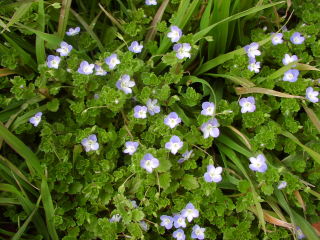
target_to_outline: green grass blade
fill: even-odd
[[[58,28],[58,35],[62,40],[65,34],[68,22],[70,9],[72,1],[73,0],[62,0],[62,4],[60,12]]]
[[[320,134],[320,121],[319,119],[315,113],[311,108],[309,108],[304,104],[302,105],[309,118],[314,125]]]
[[[199,75],[204,73],[214,68],[219,65],[224,63],[229,60],[233,59],[236,55],[242,55],[246,54],[244,48],[240,48],[231,52],[221,55],[213,59],[206,62],[200,66],[199,67],[194,73],[195,75]],[[272,39],[269,37],[265,39],[258,42],[260,46],[264,45],[265,44]]]
[[[240,145],[238,144],[230,138],[223,134],[218,137],[217,139],[218,142],[222,142],[221,143],[226,145],[235,151],[236,151],[242,154],[248,158],[253,156],[253,153],[246,149]]]
[[[0,200],[0,205],[20,205],[20,202],[15,198],[7,198],[1,197]]]
[[[27,12],[31,6],[32,4],[32,2],[28,2],[24,3],[22,2],[21,4],[14,14],[10,20],[6,25],[6,26],[3,31],[7,30],[21,19]]]
[[[209,73],[204,75],[215,77],[219,77],[227,79],[233,81],[235,83],[240,85],[244,87],[254,87],[255,85],[250,81],[244,78],[240,77],[234,76],[223,74],[213,74]]]
[[[36,204],[35,208],[33,210],[29,216],[23,224],[11,239],[12,240],[17,240],[21,239],[22,236],[26,230],[27,227],[32,220],[39,207],[40,202],[41,198],[41,196],[40,196],[37,201]]]
[[[39,161],[35,154],[18,138],[14,135],[6,128],[0,123],[0,135],[9,146],[21,156],[26,160],[26,163],[32,175],[36,173],[38,174],[36,175],[43,176],[43,172]]]
[[[51,196],[47,182],[46,178],[43,175],[41,186],[41,195],[44,209],[46,217],[46,224],[47,222],[48,231],[50,235],[52,240],[59,240],[55,227],[54,222],[54,208]]]
[[[81,16],[72,9],[70,7],[70,11],[82,25],[85,29],[90,35],[97,43],[99,49],[102,53],[104,50],[104,48],[101,42],[98,37],[90,27]]]
[[[44,39],[42,39],[38,34],[36,37],[36,55],[38,64],[43,64],[45,61],[45,55]],[[38,23],[40,27],[40,31],[43,32],[45,31],[45,19],[44,4],[43,0],[39,0],[38,3]]]
[[[303,144],[293,135],[289,132],[285,131],[283,131],[280,133],[290,139],[298,145],[305,151],[319,164],[320,164],[320,154],[317,152],[308,147]]]
[[[267,8],[268,8],[281,4],[286,3],[283,1],[280,2],[268,4],[262,6],[258,6],[251,8],[247,10],[234,15],[226,18],[216,23],[215,23],[208,27],[200,31],[194,35],[194,41],[196,42],[203,38],[204,37],[213,29],[221,24],[229,22],[254,13],[258,12]]]

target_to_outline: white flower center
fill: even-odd
[[[200,228],[195,231],[196,235],[198,235],[198,236],[202,234],[203,233],[201,229]]]
[[[145,117],[146,113],[144,112],[146,111],[140,110],[138,113],[140,117]]]
[[[169,221],[171,220],[167,218],[164,220],[165,224],[170,224],[171,221]]]
[[[288,73],[287,76],[288,79],[293,79],[294,77],[292,73]]]
[[[179,218],[178,221],[178,223],[182,224],[183,223],[183,219],[181,218]]]
[[[299,42],[300,38],[299,37],[295,37],[294,40],[294,42]]]
[[[250,102],[246,102],[244,105],[245,108],[250,108],[252,104]]]
[[[171,125],[175,125],[176,124],[176,120],[172,118],[170,118],[169,123],[170,121]]]
[[[127,82],[125,81],[121,81],[121,85],[120,83],[121,88],[128,88]]]
[[[88,143],[87,143],[90,148],[94,143],[94,141],[90,140],[88,140]]]
[[[214,108],[210,107],[207,108],[207,113],[211,115],[212,113],[213,115]]]
[[[182,237],[182,233],[180,232],[178,233],[177,234],[177,238],[181,238]]]
[[[152,163],[151,164],[151,160],[147,160],[145,163],[146,167],[151,167]]]

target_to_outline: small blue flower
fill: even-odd
[[[254,171],[260,172],[262,173],[266,171],[268,167],[267,168],[266,160],[265,156],[262,154],[260,154],[256,157],[250,157],[249,159],[251,163],[249,166],[250,169]]]
[[[193,239],[197,239],[202,240],[205,238],[205,233],[204,235],[205,229],[206,228],[202,228],[198,225],[196,225],[192,228],[192,232],[191,236]]]
[[[80,27],[75,27],[77,28],[69,28],[69,30],[65,33],[69,36],[72,36],[77,35],[80,31]]]
[[[176,112],[172,112],[164,119],[164,123],[171,128],[173,128],[179,124],[180,122],[181,124],[181,118],[179,118],[178,114]]]
[[[192,203],[188,203],[185,208],[181,211],[181,215],[185,218],[187,218],[188,222],[190,222],[195,218],[199,217],[199,212],[194,206]]]
[[[148,99],[146,105],[148,109],[149,114],[152,115],[153,115],[160,112],[160,106],[157,105],[157,101],[158,101],[157,99],[151,100],[153,99]]]
[[[47,58],[47,66],[50,68],[58,69],[59,67],[59,66],[61,59],[59,56],[49,55]]]
[[[180,39],[182,35],[182,33],[181,29],[177,26],[171,26],[170,29],[171,30],[167,35],[167,37],[171,39],[171,42],[178,42]]]
[[[210,136],[215,138],[219,136],[220,132],[218,126],[219,128],[219,124],[217,119],[215,118],[213,119],[211,119],[206,122],[202,124],[200,128],[203,133],[204,138],[208,138]]]
[[[260,63],[261,62],[256,62],[256,59],[254,58],[249,58],[249,62],[248,69],[252,72],[259,73],[260,71],[260,66],[261,68]]]
[[[163,215],[159,218],[161,219],[161,223],[160,225],[164,227],[168,230],[172,228],[173,226],[173,218],[171,216]]]
[[[140,118],[142,119],[147,118],[147,108],[146,106],[142,106],[138,105],[134,107],[134,117],[136,118]]]
[[[63,41],[64,42],[61,42],[60,46],[61,47],[56,50],[59,54],[60,52],[60,56],[68,56],[72,49],[73,49],[72,45],[70,45],[67,43]]]
[[[277,33],[273,35],[271,40],[273,45],[283,44],[281,43],[283,43],[283,38],[282,40],[283,34],[281,33]]]
[[[116,65],[120,64],[120,60],[118,58],[117,54],[112,54],[112,55],[108,57],[105,59],[105,63],[108,65],[110,70],[113,70],[116,66]]]
[[[254,42],[250,44],[245,46],[244,48],[249,58],[255,58],[256,56],[260,56],[261,54],[261,52],[257,49],[259,48],[259,44],[255,42]]]
[[[77,71],[78,71],[78,73],[86,75],[88,75],[93,73],[93,70],[95,65],[94,64],[90,64],[86,61],[82,61],[80,64],[80,65]]]
[[[207,166],[207,171],[204,175],[204,178],[206,182],[213,182],[217,183],[221,181],[222,179],[221,172],[222,174],[222,167],[219,166],[215,168],[212,164],[211,164]]]
[[[202,108],[203,110],[201,112],[202,115],[209,116],[213,116],[215,112],[215,107],[214,103],[210,102],[203,102],[202,104]]]
[[[165,144],[165,148],[171,151],[172,154],[176,154],[180,148],[181,149],[183,147],[183,143],[180,139],[179,137],[174,135],[174,136],[171,137],[170,141]]]
[[[256,110],[255,101],[254,97],[250,96],[246,98],[241,98],[239,102],[239,104],[241,107],[241,113],[252,112],[254,112]]]
[[[104,76],[108,73],[99,65],[95,64],[95,75],[100,76]]]
[[[285,72],[283,77],[283,81],[294,82],[296,82],[298,78],[299,74],[299,70],[295,69],[291,69]]]
[[[149,153],[147,153],[140,162],[140,166],[146,170],[147,172],[152,173],[153,171],[153,169],[157,168],[159,165],[159,160],[157,158],[153,157],[153,155]]]
[[[186,227],[185,217],[181,216],[183,215],[178,214],[173,217],[174,223],[174,227],[177,228],[181,227],[184,228]]]
[[[120,222],[122,218],[120,214],[116,214],[112,216],[109,220],[109,222]]]
[[[191,49],[191,45],[188,43],[178,43],[173,46],[173,50],[176,52],[176,56],[178,59],[191,58],[191,54],[190,53]]]
[[[287,186],[287,182],[285,181],[281,181],[278,186],[277,188],[279,189],[283,189]]]
[[[129,51],[133,52],[134,53],[141,53],[142,49],[143,49],[143,45],[142,44],[138,45],[140,44],[136,41],[133,41],[129,47],[128,46]]]
[[[296,235],[298,239],[304,239],[305,237],[305,236],[300,227],[298,225],[295,230],[296,230]]]
[[[139,224],[142,230],[147,231],[149,228],[148,224],[144,221],[140,221]]]
[[[99,143],[97,142],[97,138],[95,134],[93,134],[88,137],[89,138],[84,138],[81,142],[81,143],[85,149],[86,152],[93,151],[95,151],[99,149]]]
[[[182,163],[187,160],[191,158],[193,155],[193,150],[190,151],[186,150],[185,153],[182,154],[182,159],[181,157],[178,161],[178,163]]]
[[[120,90],[122,90],[125,94],[129,94],[132,93],[132,89],[131,88],[135,86],[135,82],[130,80],[130,76],[126,74],[125,74],[120,77],[120,78],[116,83],[116,87]]]
[[[315,103],[319,102],[319,96],[318,98],[319,93],[318,91],[314,91],[312,87],[308,87],[306,90],[306,98],[311,102]]]
[[[185,234],[183,230],[181,229],[179,229],[173,232],[173,237],[177,239],[175,240],[185,240]]]
[[[298,32],[296,32],[290,37],[290,41],[294,44],[298,45],[303,43],[305,41],[305,37],[301,36],[302,35]]]
[[[152,5],[157,5],[157,1],[155,0],[146,0],[145,3],[145,4],[149,6]]]
[[[282,60],[282,63],[285,65],[287,65],[293,62],[298,61],[298,57],[295,55],[290,56],[289,54],[285,54],[285,56]]]
[[[39,112],[34,115],[34,116],[29,119],[29,121],[32,125],[33,124],[36,128],[41,121],[42,113],[43,112]]]
[[[126,149],[122,152],[127,153],[130,155],[134,155],[132,154],[135,153],[137,149],[139,144],[138,142],[128,141],[125,143]]]

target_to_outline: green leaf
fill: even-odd
[[[182,179],[181,182],[181,184],[185,189],[190,190],[196,189],[199,188],[199,184],[197,180],[198,179],[193,176],[188,174],[185,174]]]
[[[5,27],[6,28],[2,31],[6,31],[5,30],[9,31],[9,27],[13,26],[16,23],[25,15],[31,6],[32,4],[32,2],[25,2],[20,5],[18,9],[17,9],[12,17]]]
[[[51,101],[47,103],[47,107],[49,111],[53,112],[57,112],[59,108],[59,100],[55,98],[56,99],[54,99]]]

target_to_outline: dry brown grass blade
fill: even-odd
[[[237,129],[235,127],[231,126],[227,126],[227,127],[237,134],[244,142],[248,149],[252,150],[252,147],[250,143],[248,138],[242,133]]]
[[[306,209],[306,206],[299,192],[300,191],[294,191],[294,194],[297,200],[301,206],[301,207],[305,213]]]
[[[319,132],[320,132],[320,122],[317,116],[312,109],[308,108],[307,106],[303,104],[304,105],[302,105],[308,116],[311,121]]]
[[[269,95],[275,96],[277,97],[288,98],[305,99],[305,98],[301,96],[293,95],[288,94],[273,90],[269,89],[262,88],[256,87],[249,88],[241,87],[236,87],[235,89],[237,94],[239,95],[253,93],[257,93]]]
[[[157,23],[161,21],[162,17],[167,6],[169,2],[169,0],[164,0],[158,10],[154,17],[149,30],[146,36],[145,41],[146,42],[153,40],[156,34],[156,27]]]
[[[0,77],[8,76],[9,75],[15,74],[17,73],[13,71],[8,69],[9,68],[2,68],[4,69],[0,69]]]

